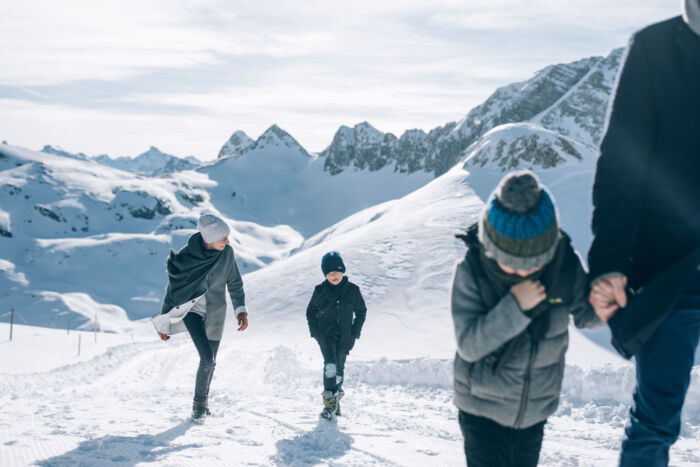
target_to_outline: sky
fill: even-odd
[[[400,135],[404,130],[418,128],[426,130],[457,120],[488,97],[497,87],[526,79],[545,66],[608,53],[625,45],[630,34],[643,26],[680,14],[679,0],[534,0],[524,1],[480,0],[385,1],[153,0],[1,0],[0,13],[0,140],[37,150],[47,144],[90,155],[136,156],[153,145],[168,153],[211,160],[234,131],[242,130],[254,139],[274,123],[287,131],[312,153],[327,148],[339,126],[367,121],[382,131]]]

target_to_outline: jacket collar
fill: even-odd
[[[676,29],[675,42],[684,54],[697,63],[700,64],[700,36],[695,33],[685,22],[680,21]]]

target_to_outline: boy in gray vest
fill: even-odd
[[[455,403],[459,410],[459,421],[465,441],[465,454],[469,467],[494,466],[537,466],[546,419],[557,410],[564,369],[564,357],[568,344],[569,315],[573,315],[576,327],[591,327],[602,324],[586,301],[586,276],[579,257],[572,248],[569,237],[559,229],[557,212],[552,198],[533,172],[523,171],[507,174],[491,196],[479,221],[458,237],[463,239],[469,249],[464,260],[457,265],[453,283],[451,307],[457,341],[457,352],[454,364]]]

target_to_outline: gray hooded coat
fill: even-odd
[[[549,329],[542,340],[525,339],[498,373],[492,371],[498,358],[498,352],[508,341],[524,332],[532,320],[523,312],[514,296],[509,292],[491,309],[486,308],[474,273],[466,258],[458,264],[454,275],[451,306],[458,348],[454,364],[454,394],[456,406],[461,410],[473,415],[489,418],[504,426],[521,429],[546,420],[557,409],[565,365],[565,355],[568,345],[568,333],[569,315],[573,315],[576,327],[596,327],[602,324],[588,304],[586,295],[587,283],[586,275],[577,254],[575,265],[572,299],[558,306],[555,300],[550,302],[550,318]]]

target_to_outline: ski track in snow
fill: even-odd
[[[346,371],[346,397],[342,400],[343,416],[331,422],[319,419],[322,363],[319,356],[280,346],[253,352],[238,347],[236,341],[223,342],[210,398],[213,415],[201,426],[191,424],[189,416],[197,357],[190,340],[185,335],[167,342],[139,342],[115,346],[91,360],[40,373],[1,376],[0,465],[72,466],[77,465],[417,465],[464,465],[461,437],[452,400],[450,360],[434,359],[354,361],[351,355]],[[547,425],[541,460],[543,466],[615,466],[620,437],[627,417],[631,366],[585,371],[575,367],[568,367],[560,409]],[[695,395],[686,411],[683,435],[672,449],[672,465],[687,466],[700,464],[700,427]],[[693,383],[696,388],[700,375],[696,366]]]

